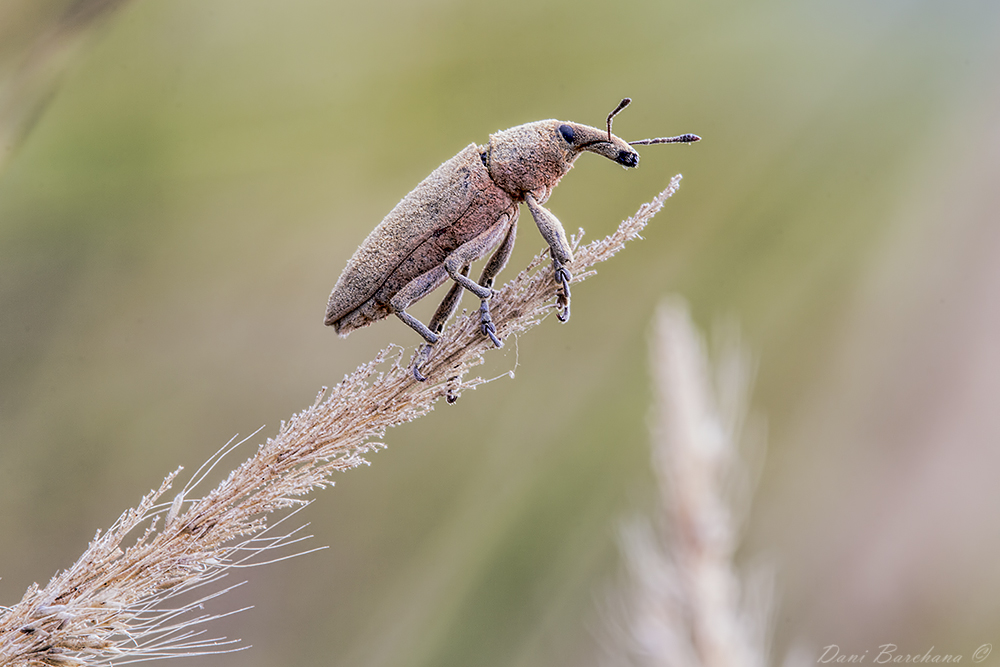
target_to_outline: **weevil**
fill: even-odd
[[[419,369],[459,302],[464,289],[480,298],[480,329],[498,348],[503,346],[489,312],[494,280],[507,263],[513,248],[520,203],[526,204],[551,253],[554,278],[560,289],[557,299],[558,319],[564,323],[570,316],[570,270],[574,257],[563,227],[554,214],[544,207],[553,189],[584,151],[597,153],[627,168],[637,167],[640,158],[633,145],[698,142],[701,138],[692,134],[627,142],[611,133],[612,119],[632,101],[627,97],[607,116],[606,129],[552,119],[532,122],[492,134],[486,146],[472,144],[441,165],[404,197],[368,236],[348,262],[330,296],[324,321],[342,336],[393,314],[421,335],[426,342],[414,359],[413,374],[418,381],[425,380]],[[405,310],[450,278],[454,283],[427,326]],[[476,282],[469,278],[471,263],[493,251]]]

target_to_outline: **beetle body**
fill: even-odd
[[[505,265],[513,248],[519,204],[525,203],[552,253],[556,281],[562,284],[560,321],[569,318],[569,272],[566,267],[574,258],[560,221],[542,205],[582,152],[598,153],[626,167],[637,167],[639,156],[630,144],[611,133],[611,118],[627,104],[625,100],[608,118],[607,130],[556,120],[537,121],[494,133],[485,147],[472,144],[436,169],[394,207],[351,257],[328,301],[325,323],[343,335],[394,313],[432,345],[459,303],[463,289],[471,291],[481,299],[481,329],[498,346],[502,346],[488,312],[494,278]],[[406,312],[406,308],[451,278],[455,283],[427,326]],[[477,283],[468,278],[470,264],[495,250]],[[666,139],[646,140],[634,143],[661,143],[699,140],[694,134]],[[414,376],[423,379],[417,367],[430,350],[425,345],[414,364]]]
[[[493,183],[480,157],[480,149],[474,143],[437,168],[400,202],[368,236],[348,263],[330,297],[325,323],[334,327],[341,336],[392,314],[391,299],[410,282],[429,272],[428,283],[430,292],[449,278],[444,266],[445,259],[458,248],[488,230],[495,228],[503,216],[513,221],[517,215],[517,206],[511,196]]]

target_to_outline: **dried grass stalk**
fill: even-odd
[[[742,516],[749,504],[753,478],[738,446],[757,447],[758,460],[764,440],[758,423],[746,424],[748,396],[753,372],[746,353],[741,350],[735,335],[730,337],[713,369],[684,304],[666,301],[658,310],[651,346],[655,391],[652,462],[660,497],[659,523],[633,522],[622,531],[622,548],[628,568],[629,580],[611,653],[626,654],[632,664],[683,667],[755,667],[767,664],[771,590],[770,577],[764,572],[753,578],[741,578],[733,563]]]
[[[177,604],[178,597],[217,581],[233,568],[260,562],[262,553],[298,542],[297,531],[273,536],[265,518],[272,512],[294,510],[306,503],[301,498],[315,489],[332,485],[330,475],[368,462],[362,457],[380,445],[386,429],[425,415],[442,396],[453,398],[485,381],[464,376],[493,344],[479,333],[478,311],[460,318],[444,332],[422,370],[429,380],[416,383],[399,347],[388,347],[330,390],[322,390],[313,405],[282,423],[279,432],[205,496],[192,499],[192,490],[234,445],[219,450],[170,503],[163,500],[178,472],[171,474],[135,508],[125,512],[106,534],[98,534],[78,561],[41,588],[33,584],[18,604],[0,610],[0,665],[92,665],[233,650],[224,639],[205,639],[196,627],[215,617],[196,615],[204,599]],[[493,300],[492,313],[500,336],[507,337],[535,326],[552,310],[557,288],[544,253],[501,289]],[[667,188],[607,237],[575,250],[575,283],[595,274],[590,267],[611,257],[638,234],[679,186],[679,174]],[[128,535],[142,532],[132,547],[122,546]]]

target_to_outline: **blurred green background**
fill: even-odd
[[[0,605],[70,564],[94,535],[180,464],[190,472],[235,433],[273,435],[281,421],[388,343],[416,346],[416,334],[392,319],[341,340],[321,322],[328,292],[357,244],[405,193],[442,161],[500,128],[551,117],[597,125],[626,94],[635,102],[616,119],[615,133],[628,139],[697,132],[701,145],[646,147],[637,172],[585,155],[548,202],[567,228],[602,237],[681,171],[683,187],[637,242],[574,291],[573,320],[563,327],[554,318],[491,356],[483,374],[516,372],[389,434],[371,466],[344,474],[302,514],[325,551],[245,573],[249,581],[217,609],[256,605],[212,629],[254,645],[251,651],[182,664],[245,665],[597,665],[607,621],[604,599],[621,573],[615,533],[622,519],[652,510],[647,428],[650,398],[646,343],[654,306],[664,295],[680,293],[706,331],[717,317],[736,318],[760,362],[753,408],[768,418],[770,446],[740,561],[776,567],[775,660],[837,644],[848,653],[892,643],[920,655],[931,646],[966,655],[999,637],[1000,299],[1000,3],[800,0],[600,3],[552,0],[473,2],[150,0],[99,4],[107,13],[92,23],[78,1],[0,0],[0,269]],[[513,275],[544,243],[524,215],[518,245],[503,279]],[[437,295],[414,310],[426,319]]]

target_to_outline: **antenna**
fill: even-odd
[[[701,140],[700,136],[693,134],[685,134],[677,136],[647,139],[628,142],[631,145],[646,145],[670,143],[693,143]]]
[[[613,118],[631,103],[632,99],[627,97],[622,99],[616,108],[608,115],[607,120],[608,141],[612,142],[612,135],[611,131]]]

